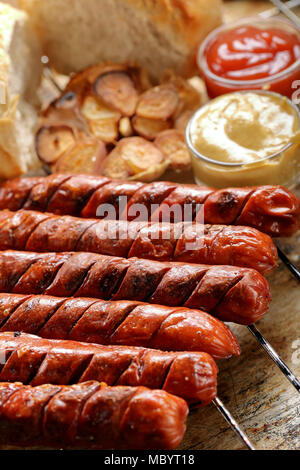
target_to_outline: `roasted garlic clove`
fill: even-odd
[[[137,174],[148,169],[152,165],[160,163],[164,160],[164,157],[160,150],[151,143],[144,139],[140,137],[132,137],[128,138],[124,138],[121,142],[119,142],[116,148],[121,153],[122,157],[127,163],[128,166],[134,174]]]
[[[118,123],[121,117],[120,113],[110,109],[106,106],[95,99],[94,97],[89,96],[83,101],[82,112],[83,116],[88,120],[90,132],[97,138],[107,143],[113,143],[117,140],[119,136]]]
[[[137,115],[143,118],[151,119],[164,120],[168,120],[176,112],[179,101],[179,97],[177,92],[175,88],[165,85],[160,85],[149,90],[142,94],[139,99],[136,112]]]
[[[179,76],[172,73],[166,73],[163,79],[163,84],[166,86],[173,86],[177,92],[179,97],[179,102],[177,110],[176,115],[177,116],[186,110],[195,111],[200,107],[206,102],[206,98],[204,90],[205,86],[203,80],[198,77],[194,77],[193,79],[187,80]]]
[[[127,179],[130,175],[130,170],[128,167],[125,159],[123,159],[121,154],[117,148],[114,148],[112,151],[103,162],[101,172],[101,174],[107,177],[113,179]]]
[[[111,71],[111,68],[109,68],[104,64],[98,64],[87,68],[73,75],[70,79],[65,90],[74,91],[81,96],[90,91],[91,86],[100,74],[106,73],[107,71]]]
[[[132,116],[135,112],[138,99],[138,93],[135,84],[127,73],[114,71],[100,76],[96,81],[94,85],[94,93],[107,105],[127,116]]]
[[[186,110],[184,111],[176,117],[174,124],[174,128],[184,134],[188,123],[194,113],[194,111]]]
[[[92,121],[90,122],[90,126],[89,126],[91,134],[97,138],[97,139],[101,140],[107,144],[116,142],[119,136],[118,125],[116,124],[118,123],[113,120],[109,120],[105,119],[107,120]]]
[[[170,128],[172,125],[170,121],[167,121],[151,119],[143,118],[139,116],[135,116],[132,121],[133,127],[136,133],[145,138],[150,140],[154,140],[159,133]]]
[[[93,97],[91,96],[87,96],[84,101],[81,110],[84,117],[89,120],[114,120],[117,122],[121,118],[121,114],[117,111],[113,110]]]
[[[168,165],[162,152],[151,143],[140,137],[129,137],[121,140],[105,160],[102,169],[102,174],[111,178],[127,178],[140,179],[140,175],[146,175],[147,181],[150,174],[154,174],[153,168],[155,167],[155,175],[162,175]]]
[[[103,161],[107,155],[106,147],[104,143],[95,139],[86,138],[79,142],[68,152],[59,159],[54,166],[53,171],[60,173],[77,173],[100,174]]]
[[[165,156],[170,163],[169,167],[176,171],[188,170],[191,166],[191,158],[187,147],[185,142],[183,133],[175,129],[171,129],[163,132],[155,139],[154,143],[160,150]]]
[[[135,181],[136,180],[141,181],[147,183],[154,181],[161,177],[169,167],[169,162],[170,161],[166,160],[165,161],[159,164],[154,165],[148,168],[147,170],[129,178],[129,180]]]
[[[87,132],[87,124],[80,111],[80,109],[75,102],[72,103],[70,98],[70,102],[62,102],[61,104],[57,101],[52,103],[43,114],[43,120],[45,124],[52,125],[50,124],[57,125],[58,123],[61,125],[65,125],[69,127],[76,128],[84,132]]]
[[[76,140],[74,132],[72,128],[65,125],[46,125],[40,128],[36,136],[35,142],[36,150],[38,156],[43,162],[51,164],[56,162],[63,154],[74,146]]]
[[[69,109],[73,108],[77,105],[78,101],[78,98],[76,93],[72,91],[68,91],[55,101],[55,107],[58,109]]]
[[[122,137],[129,137],[133,135],[134,131],[132,127],[131,120],[127,117],[122,117],[119,122],[119,133],[120,133]]]

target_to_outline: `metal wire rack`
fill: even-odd
[[[299,394],[300,392],[300,382],[280,356],[259,330],[256,325],[252,325],[247,327],[250,332],[256,339],[264,350],[284,375],[294,387]],[[290,20],[300,29],[300,18],[294,10],[298,7],[300,12],[300,0],[289,0],[285,1],[277,0],[269,0],[274,6],[260,13],[260,16],[265,17],[271,17],[281,13]],[[213,403],[222,416],[228,423],[232,429],[241,440],[248,450],[256,450],[255,447],[231,413],[218,396]],[[300,283],[300,271],[283,252],[277,245],[279,257],[285,265]],[[48,61],[47,57],[43,57],[42,60],[45,66],[44,71],[44,75],[54,86],[58,92],[62,92],[62,90],[51,70],[47,65]]]

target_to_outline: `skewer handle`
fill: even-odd
[[[216,397],[216,398],[213,402],[216,407],[234,431],[248,448],[248,450],[256,450],[254,446],[248,437],[240,427],[236,420],[218,397]]]

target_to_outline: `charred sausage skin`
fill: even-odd
[[[11,294],[0,294],[0,332],[9,331],[19,331],[38,335],[44,338],[55,339],[66,339],[108,345],[138,346],[170,351],[197,351],[209,353],[216,359],[223,359],[240,354],[240,349],[237,341],[233,334],[223,323],[204,312],[182,308],[173,308],[130,301],[121,301],[109,302],[92,299],[61,298],[46,296],[30,296]]]
[[[0,334],[0,353],[1,357],[0,372],[0,382],[21,382],[26,385],[36,386],[50,383],[56,385],[69,385],[93,380],[105,383],[110,386],[122,385],[129,386],[144,386],[151,389],[160,389],[183,398],[189,403],[205,406],[216,397],[217,379],[218,368],[213,358],[208,353],[192,352],[166,352],[136,347],[114,346],[102,346],[74,341],[60,340],[50,340],[27,334],[7,332]]]
[[[0,253],[0,292],[22,294],[44,294],[60,297],[89,297],[105,300],[134,300],[173,307],[186,307],[205,311],[221,320],[249,325],[259,320],[267,311],[271,299],[269,286],[264,277],[255,270],[228,266],[215,266],[153,261],[134,258],[126,259],[88,253],[41,253],[6,251]]]
[[[5,210],[0,212],[0,250],[10,249],[43,252],[55,252],[76,251],[89,252],[112,256],[128,258],[134,257],[162,261],[177,261],[189,263],[219,265],[229,265],[252,268],[262,273],[266,273],[273,270],[276,266],[277,258],[277,250],[271,238],[255,229],[250,227],[191,224],[187,227],[183,224],[138,222],[86,219],[23,210],[15,212]]]
[[[110,204],[116,208],[115,216],[130,220],[136,216],[129,211],[133,204],[144,204],[149,208],[150,203],[159,205],[151,220],[158,220],[167,211],[169,206],[176,204],[182,207],[186,204],[193,204],[193,216],[207,224],[234,225],[245,225],[254,227],[274,237],[289,236],[295,233],[300,227],[300,200],[287,189],[281,186],[270,186],[239,188],[228,188],[217,191],[213,189],[194,185],[182,185],[165,182],[148,183],[113,181],[101,176],[79,175],[61,175],[57,174],[46,177],[42,177],[17,179],[3,183],[0,189],[0,209],[8,209],[13,211],[24,209],[52,212],[61,215],[70,215],[91,218],[97,217],[97,212],[102,204]],[[119,214],[120,197],[126,197],[128,203]],[[196,217],[196,205],[203,205],[200,211]]]
[[[142,387],[109,387],[94,381],[92,381],[70,386],[64,386],[47,384],[35,387],[27,386],[20,383],[0,383],[0,444],[5,445],[23,447],[71,448],[104,449],[171,449],[176,448],[182,440],[185,430],[185,422],[188,412],[188,407],[184,400],[169,394],[161,390],[152,390]]]

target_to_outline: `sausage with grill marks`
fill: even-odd
[[[229,266],[215,266],[152,261],[134,258],[126,259],[88,253],[41,253],[6,251],[0,253],[0,292],[23,294],[44,294],[60,297],[91,297],[106,300],[134,300],[173,307],[186,307],[203,310],[222,320],[249,325],[259,320],[267,311],[271,299],[269,285],[263,276],[254,270]]]
[[[134,182],[112,181],[102,176],[78,175],[53,175],[46,177],[16,179],[3,183],[0,189],[0,209],[14,210],[25,209],[54,212],[55,214],[79,216],[89,218],[104,217],[104,212],[98,208],[110,204],[116,209],[111,214],[111,218],[120,217],[131,220],[136,216],[133,209],[133,204],[143,204],[147,207],[146,218],[152,215],[149,207],[151,203],[159,206],[153,215],[153,220],[157,220],[164,215],[170,216],[167,209],[174,204],[182,208],[187,204],[191,205],[192,215],[207,224],[236,225],[246,225],[254,227],[274,237],[289,236],[295,233],[300,227],[300,200],[287,189],[281,186],[270,186],[239,188],[228,188],[220,190],[193,185],[183,185],[165,182],[156,182],[149,184]],[[120,203],[120,198],[127,198],[128,205]],[[196,215],[197,205],[204,205],[199,211]]]
[[[46,296],[24,296],[13,294],[0,294],[0,331],[19,331],[38,335],[44,338],[55,339],[68,339],[106,345],[120,345],[149,347],[154,349],[178,351],[197,351],[210,353],[215,359],[223,359],[240,354],[240,349],[237,341],[233,334],[223,323],[204,312],[182,308],[166,307],[131,301],[120,301],[110,302],[92,299],[61,298]]]
[[[192,352],[166,352],[136,347],[114,346],[103,346],[72,341],[54,340],[43,339],[36,336],[20,333],[0,333],[0,382],[20,382],[34,386],[51,383],[57,385],[68,385],[93,380],[106,383],[110,386],[116,385],[143,386],[153,389],[162,389],[167,392],[184,398],[189,404],[205,405],[211,402],[216,396],[217,378],[218,368],[213,358],[208,353]]]
[[[43,252],[84,251],[125,258],[135,257],[163,261],[179,261],[189,263],[219,265],[230,265],[253,268],[262,273],[268,272],[276,268],[277,256],[276,247],[269,236],[249,227],[229,226],[215,226],[195,224],[186,227],[182,224],[151,224],[147,222],[133,222],[105,220],[84,219],[67,216],[56,216],[51,214],[32,211],[0,211],[0,250],[10,249]]]
[[[74,448],[97,449],[172,449],[177,447],[183,438],[188,408],[184,400],[160,390],[152,390],[142,387],[109,387],[94,381],[90,381],[72,386],[64,386],[47,384],[35,387],[25,386],[20,383],[0,383],[0,444],[6,446],[59,448],[70,449]]]

